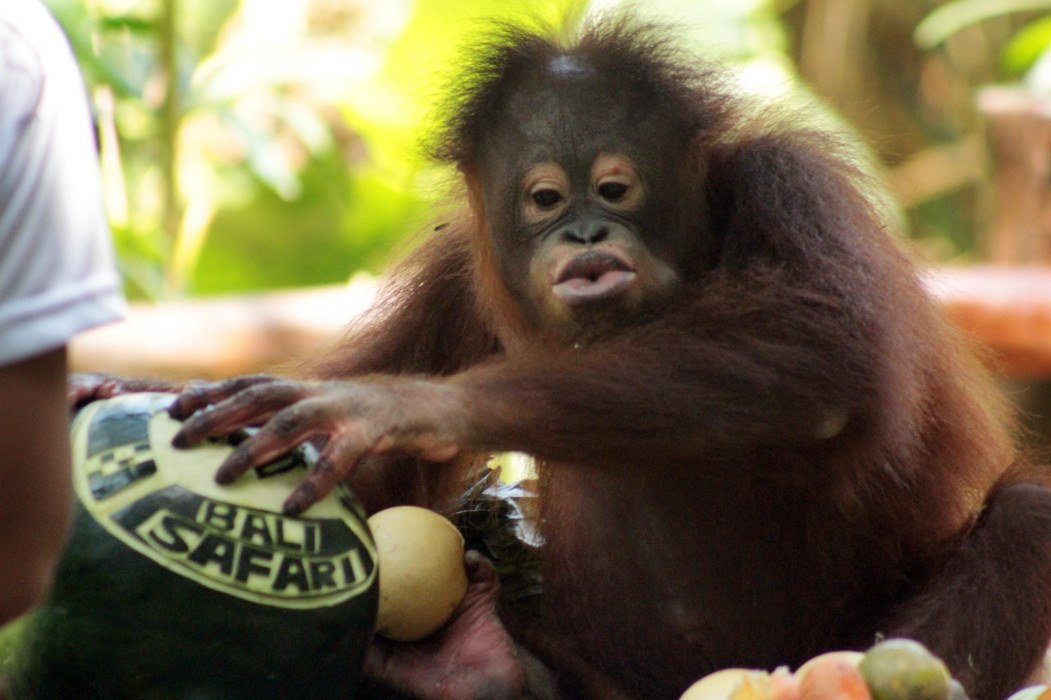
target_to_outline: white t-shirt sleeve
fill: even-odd
[[[103,204],[97,154],[84,85],[68,44],[56,22],[37,0],[0,3],[0,365],[12,363],[63,346],[77,332],[123,317],[124,303]]]

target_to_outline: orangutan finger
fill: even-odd
[[[348,475],[367,453],[367,446],[360,438],[343,435],[340,439],[331,441],[319,457],[317,461],[300,486],[286,499],[283,510],[286,515],[297,515],[306,510],[309,506],[327,496],[344,477]]]
[[[169,409],[169,415],[175,419],[182,420],[209,405],[218,403],[251,387],[277,382],[278,378],[267,375],[248,375],[217,382],[202,382],[189,384],[175,401]]]
[[[173,445],[179,448],[190,447],[210,438],[229,435],[242,428],[259,425],[287,407],[303,399],[308,392],[301,384],[289,382],[272,382],[251,386],[207,409],[198,411],[189,416],[182,427],[173,439]]]

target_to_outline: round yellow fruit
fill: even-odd
[[[379,605],[376,627],[377,633],[391,640],[403,642],[421,640],[431,635],[444,625],[466,593],[468,583],[463,561],[464,553],[464,538],[449,520],[430,510],[412,506],[399,506],[377,512],[367,520],[376,545],[379,571]]]
[[[795,671],[795,675],[801,680],[805,677],[809,670],[816,666],[827,663],[829,659],[832,659],[846,663],[856,668],[859,664],[864,655],[863,652],[843,650],[844,651],[832,651],[821,654],[810,659],[803,664]]]
[[[712,673],[700,679],[694,683],[681,695],[680,700],[727,700],[742,684],[747,678],[763,675],[762,672],[740,668],[727,668]]]

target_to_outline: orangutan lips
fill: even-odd
[[[573,306],[605,300],[619,295],[627,291],[635,281],[637,274],[625,260],[608,252],[593,251],[572,257],[557,273],[552,290],[555,297],[569,306]]]

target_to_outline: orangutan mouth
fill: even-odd
[[[624,258],[605,251],[590,251],[573,257],[566,261],[557,272],[552,290],[556,298],[570,306],[574,306],[602,301],[621,295],[632,287],[638,275]]]

